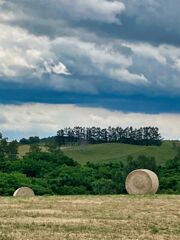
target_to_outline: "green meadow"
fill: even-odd
[[[85,164],[86,162],[101,163],[114,162],[118,162],[120,161],[125,162],[128,156],[130,155],[134,157],[136,157],[140,155],[144,155],[148,156],[155,157],[156,161],[158,164],[162,164],[168,160],[175,158],[176,152],[171,141],[164,141],[162,145],[160,146],[142,146],[126,144],[116,143],[94,144],[96,145],[74,146],[66,147],[62,148],[63,152],[68,156],[72,158],[82,164]]]

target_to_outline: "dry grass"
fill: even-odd
[[[26,240],[30,239],[37,240],[52,240],[66,239],[71,240],[75,239],[82,240],[86,239],[90,240],[117,239],[130,239],[163,240],[161,239],[173,240],[180,239],[180,196],[93,196],[69,196],[65,197],[35,197],[30,199],[8,198],[0,198],[0,240]]]
[[[23,157],[24,156],[28,153],[29,153],[30,147],[30,145],[21,145],[18,147],[18,151],[19,157]],[[46,150],[47,152],[47,148],[44,146],[40,146],[40,149],[45,152]]]
[[[29,152],[30,146],[28,145],[20,145],[18,149],[19,156],[21,157],[25,155],[25,154]]]

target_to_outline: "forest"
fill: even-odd
[[[129,127],[123,129],[122,127],[111,127],[106,128],[94,127],[89,127],[91,128],[77,126],[73,128],[67,128],[61,129],[57,131],[57,135],[48,139],[40,139],[38,136],[34,137],[29,137],[29,139],[22,138],[19,143],[25,144],[29,144],[49,141],[54,139],[59,145],[74,144],[90,144],[111,143],[120,143],[140,145],[144,145],[148,146],[152,145],[157,146],[161,145],[162,141],[162,138],[157,127],[142,127],[138,129],[137,128]]]
[[[37,195],[62,195],[85,194],[126,194],[125,186],[124,185],[126,176],[133,170],[139,168],[146,168],[156,172],[160,180],[160,186],[159,193],[165,193],[180,194],[180,151],[178,146],[176,146],[177,154],[174,159],[169,159],[164,165],[157,165],[155,158],[144,156],[139,156],[135,158],[132,156],[128,156],[126,163],[119,162],[117,163],[100,163],[94,164],[89,162],[83,165],[64,155],[56,141],[49,141],[46,145],[46,151],[42,151],[38,143],[30,144],[30,151],[21,158],[18,154],[18,149],[19,143],[16,141],[9,141],[0,134],[0,195],[10,196],[17,188],[23,186],[28,186],[32,188]]]

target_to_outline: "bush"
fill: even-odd
[[[97,180],[92,183],[92,190],[94,194],[116,194],[117,192],[117,188],[116,184],[112,181],[113,180],[107,179],[102,178]]]
[[[47,179],[43,178],[33,178],[32,180],[31,187],[37,196],[38,195],[50,195],[54,194],[52,190],[50,185],[49,184]]]
[[[139,156],[135,159],[133,159],[130,155],[127,159],[127,163],[125,169],[126,174],[127,174],[134,170],[139,169],[148,169],[155,172],[156,173],[158,172],[158,168],[154,157],[150,157],[142,155]]]
[[[27,178],[24,174],[18,173],[10,173],[12,174],[4,173],[0,173],[0,195],[6,195],[4,196],[11,195],[12,195],[17,188],[24,186],[31,186],[31,179]]]

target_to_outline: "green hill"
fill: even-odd
[[[164,141],[162,145],[160,147],[158,146],[141,146],[124,144],[116,143],[100,144],[94,145],[80,146],[66,147],[62,148],[63,151],[66,155],[83,164],[89,161],[94,163],[111,162],[125,161],[128,155],[133,155],[131,156],[135,157],[139,155],[143,155],[155,157],[157,161],[157,163],[162,164],[166,161],[173,158],[176,154],[175,150],[171,141]]]
[[[99,144],[91,145],[93,144],[82,146],[78,146],[62,147],[63,152],[68,156],[72,158],[80,163],[84,164],[89,161],[90,162],[96,163],[111,162],[126,161],[127,157],[127,156],[131,155],[134,157],[141,155],[151,156],[156,158],[157,163],[162,164],[168,160],[173,158],[176,154],[176,152],[173,146],[172,141],[164,141],[162,145],[160,147],[158,146],[145,146],[133,145],[117,143],[111,143]],[[21,145],[19,148],[19,152],[20,156],[22,156],[29,151],[29,145]],[[45,150],[44,146],[42,149]]]

